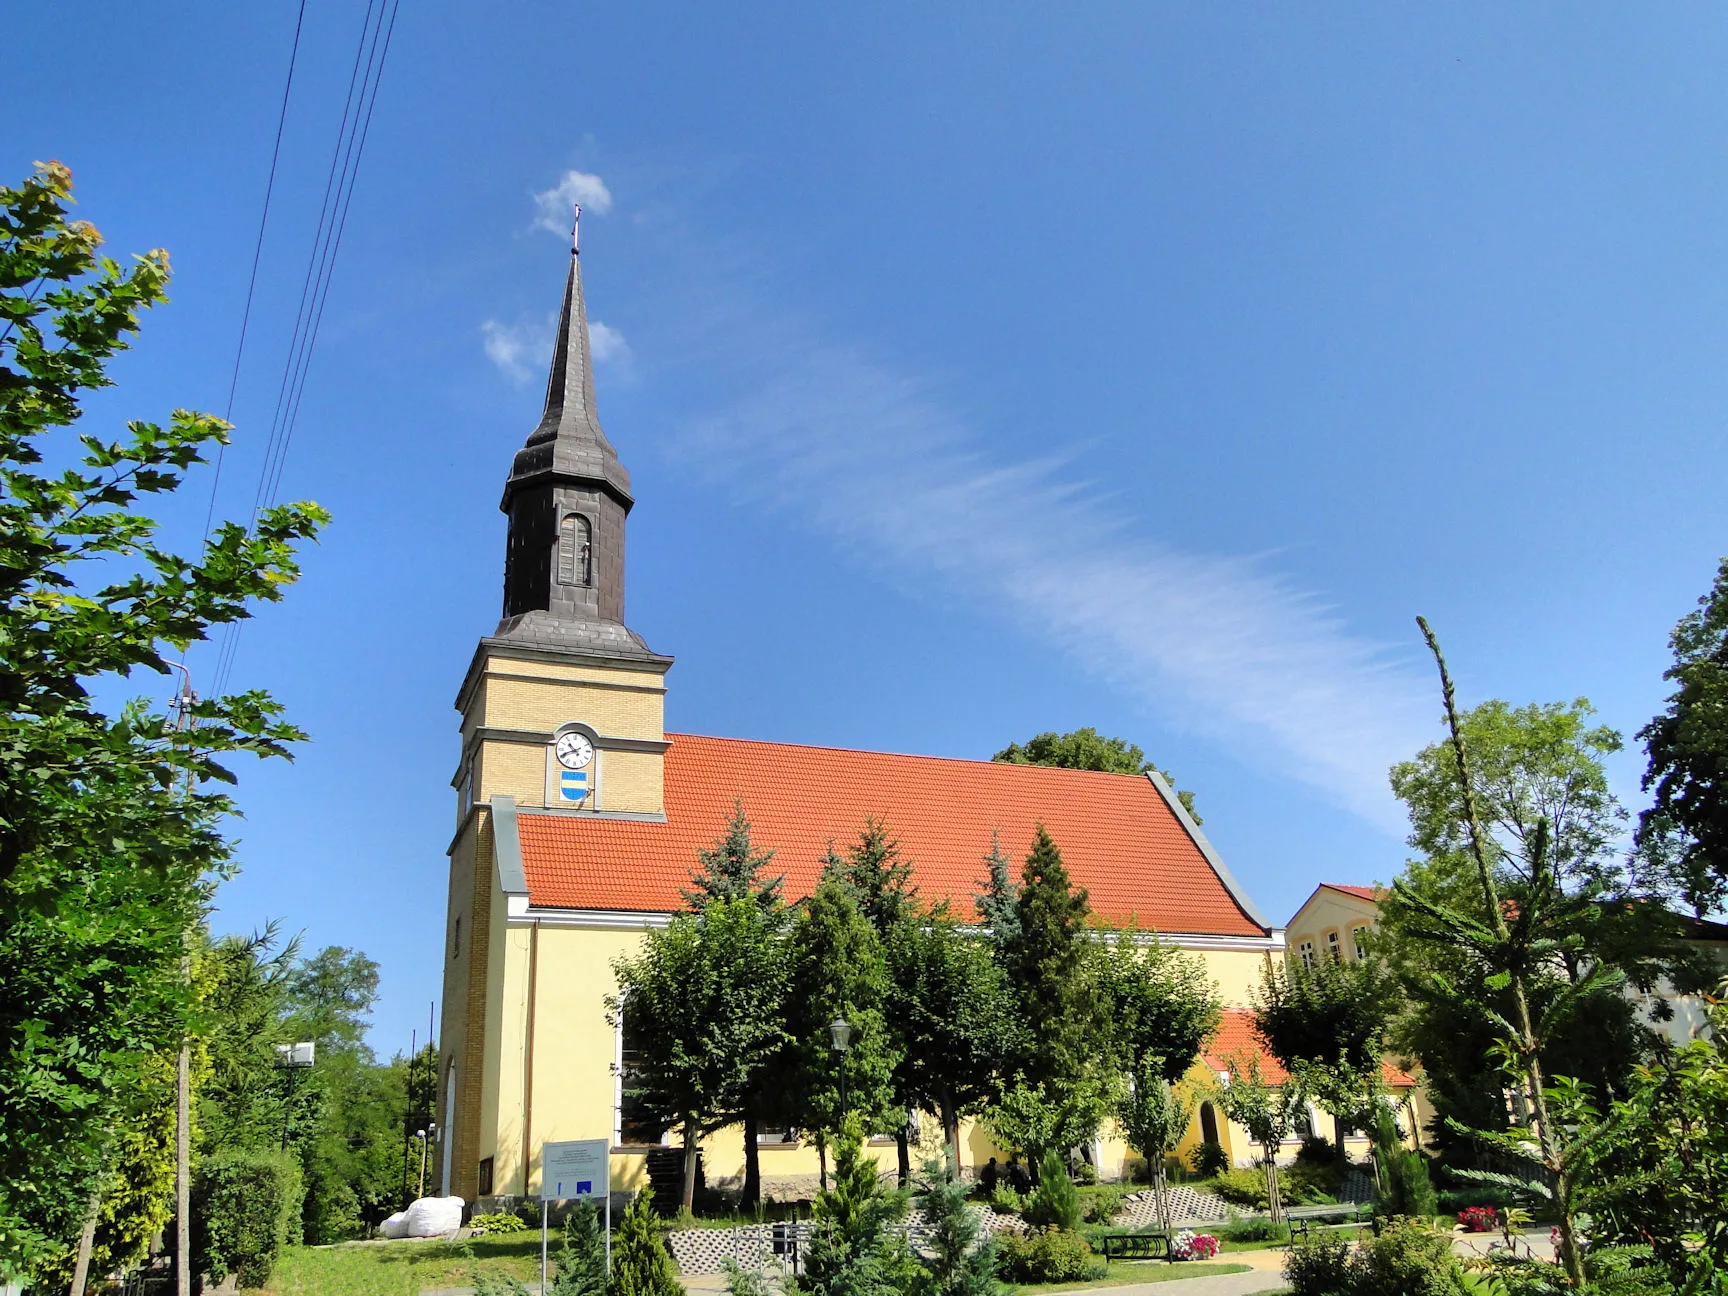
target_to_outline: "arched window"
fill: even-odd
[[[1298,950],[1301,965],[1305,971],[1313,971],[1315,967],[1315,950],[1312,940],[1304,940],[1299,943]]]
[[[1200,1115],[1202,1138],[1205,1143],[1215,1145],[1219,1143],[1218,1129],[1216,1113],[1212,1103],[1205,1102],[1201,1104]]]
[[[560,528],[559,582],[568,585],[589,586],[592,582],[592,541],[591,524],[584,515],[570,514],[564,518]]]
[[[1328,955],[1334,962],[1341,961],[1342,949],[1339,934],[1335,929],[1325,934],[1326,950]]]
[[[1355,959],[1360,960],[1365,957],[1367,944],[1370,937],[1370,927],[1366,925],[1356,925],[1352,931],[1352,941]]]

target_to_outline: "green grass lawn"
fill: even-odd
[[[1115,1287],[1157,1283],[1246,1272],[1251,1267],[1243,1264],[1192,1262],[1169,1263],[1164,1261],[1119,1261],[1111,1263],[1109,1275],[1097,1281],[1015,1286],[1011,1289],[1018,1294],[1050,1293],[1104,1289]]]
[[[474,1257],[465,1256],[462,1244],[423,1240],[317,1247],[294,1247],[286,1249],[265,1291],[270,1296],[416,1296],[423,1287],[471,1286],[470,1275],[477,1269],[509,1274],[525,1281],[538,1281],[540,1236],[538,1231],[497,1238],[477,1238],[467,1244]],[[550,1244],[554,1255],[559,1239],[554,1236]]]

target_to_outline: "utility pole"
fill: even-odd
[[[189,1131],[190,1109],[190,1065],[189,1040],[183,1032],[177,1060],[176,1089],[175,1214],[176,1218],[175,1265],[177,1296],[191,1296],[190,1219],[190,1144]],[[191,712],[198,699],[191,687],[189,669],[180,663],[168,662],[169,666],[183,672],[182,687],[173,704],[177,713],[176,726],[181,732],[191,726]],[[190,951],[182,956],[182,980],[190,981]],[[191,775],[189,770],[186,779],[188,797],[191,792]]]

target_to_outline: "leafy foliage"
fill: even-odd
[[[1125,1073],[1139,1076],[1149,1058],[1158,1057],[1162,1079],[1173,1084],[1186,1075],[1222,1020],[1222,1006],[1218,990],[1201,957],[1131,927],[1095,945],[1094,972],[1118,1068]]]
[[[981,889],[975,897],[975,908],[980,920],[988,929],[990,941],[997,950],[1001,950],[1018,935],[1019,927],[1018,901],[1019,889],[1013,877],[1009,858],[1002,852],[998,835],[993,830],[990,850],[984,858],[986,876],[979,884]]]
[[[1700,916],[1721,908],[1728,895],[1728,558],[1723,558],[1710,591],[1699,600],[1700,607],[1679,621],[1670,638],[1675,663],[1664,675],[1677,686],[1665,710],[1639,732],[1650,760],[1642,786],[1654,792],[1654,805],[1642,815],[1639,828],[1639,847]]]
[[[1147,1052],[1131,1075],[1131,1082],[1117,1102],[1115,1114],[1130,1147],[1141,1154],[1150,1170],[1160,1227],[1169,1230],[1167,1159],[1181,1140],[1193,1118],[1198,1101],[1189,1089],[1172,1087],[1166,1078],[1168,1068],[1163,1057]]]
[[[1083,1281],[1100,1275],[1105,1267],[1104,1262],[1095,1258],[1085,1238],[1079,1233],[1056,1228],[1047,1228],[1020,1234],[1007,1233],[997,1241],[998,1272],[1009,1281],[1023,1283],[1051,1283]]]
[[[1213,1099],[1230,1119],[1243,1127],[1262,1151],[1262,1166],[1269,1209],[1274,1220],[1282,1218],[1282,1204],[1279,1196],[1276,1159],[1281,1143],[1290,1133],[1306,1096],[1294,1077],[1281,1086],[1270,1085],[1263,1079],[1257,1053],[1230,1058],[1230,1080],[1213,1091]]]
[[[819,1296],[884,1296],[915,1289],[923,1275],[902,1234],[890,1227],[905,1216],[909,1200],[906,1191],[884,1187],[873,1162],[863,1155],[862,1123],[855,1117],[848,1119],[836,1140],[836,1168],[833,1185],[819,1194],[813,1207],[814,1229],[800,1290]]]
[[[1380,1216],[1432,1217],[1438,1213],[1438,1196],[1431,1179],[1426,1156],[1403,1145],[1393,1112],[1384,1104],[1380,1104],[1372,1133],[1377,1158],[1383,1172],[1383,1186],[1376,1202],[1375,1213]]]
[[[600,1208],[588,1201],[578,1201],[563,1220],[561,1241],[550,1296],[606,1296],[607,1288],[605,1237]]]
[[[102,238],[91,223],[67,219],[73,181],[66,167],[50,162],[17,187],[0,187],[0,703],[0,981],[8,990],[0,1004],[0,1266],[27,1267],[77,1231],[93,1188],[116,1161],[114,1137],[165,1050],[178,1049],[192,1001],[181,964],[214,880],[233,868],[219,824],[235,807],[209,785],[235,781],[224,761],[237,752],[279,757],[301,736],[264,692],[206,699],[189,707],[195,726],[183,728],[136,700],[109,714],[91,696],[96,683],[135,675],[170,676],[169,654],[207,637],[211,627],[244,619],[255,600],[276,601],[297,575],[294,551],[326,518],[313,504],[268,509],[248,528],[226,523],[189,559],[162,546],[156,523],[135,509],[142,496],[172,493],[228,430],[219,419],[175,410],[166,425],[133,420],[119,437],[61,433],[79,422],[87,393],[111,384],[105,368],[138,329],[140,313],[166,299],[167,253],[155,250],[126,267],[98,254]]]
[[[721,838],[711,847],[698,850],[698,871],[692,874],[692,890],[683,890],[682,895],[692,909],[700,910],[714,900],[754,899],[765,908],[772,909],[780,903],[784,875],[763,879],[763,871],[773,862],[774,850],[758,851],[752,843],[752,829],[741,798],[735,801],[733,813]]]
[[[243,1287],[264,1287],[284,1245],[297,1238],[302,1188],[299,1166],[293,1159],[282,1153],[235,1151],[204,1158],[195,1169],[193,1185],[192,1242],[196,1271],[219,1279],[233,1272]]]
[[[967,1202],[967,1186],[959,1179],[957,1161],[950,1145],[945,1162],[929,1161],[923,1166],[923,1183],[913,1200],[924,1221],[923,1249],[929,1254],[922,1258],[927,1277],[918,1290],[932,1296],[993,1296],[1001,1290],[995,1278],[996,1257],[994,1244]]]
[[[1108,1106],[1110,1094],[1088,1079],[1052,1094],[1042,1085],[1012,1084],[1005,1089],[997,1103],[986,1112],[985,1122],[1000,1145],[1025,1153],[1030,1168],[1040,1167],[1047,1152],[1064,1151],[1090,1140]]]
[[[1120,738],[1105,738],[1090,726],[1063,734],[1046,732],[1035,735],[1024,744],[1012,743],[991,758],[998,762],[1046,766],[1127,774],[1144,774],[1155,770],[1174,789],[1174,776],[1147,759],[1139,747]],[[1185,810],[1197,825],[1202,821],[1195,811],[1193,794],[1187,790],[1176,793]]]

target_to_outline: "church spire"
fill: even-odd
[[[605,484],[627,511],[633,502],[629,477],[600,424],[596,409],[590,336],[586,312],[577,234],[580,212],[578,206],[572,232],[571,258],[542,417],[515,460],[505,491],[502,507],[508,513],[512,493],[524,485],[551,475]]]
[[[633,504],[629,475],[603,431],[596,412],[591,350],[579,254],[573,229],[571,258],[542,417],[514,459],[500,507],[509,517],[502,620],[495,637],[591,654],[638,657],[653,656],[643,642],[623,625],[625,519]]]

